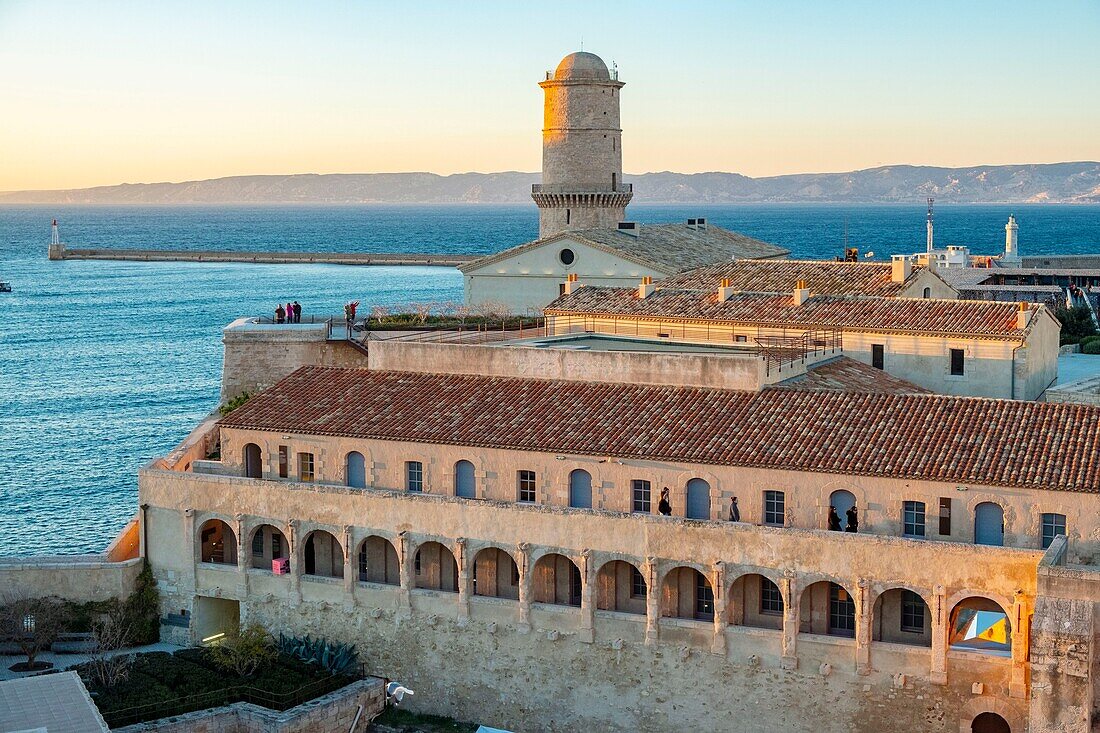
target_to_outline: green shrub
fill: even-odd
[[[1055,308],[1054,314],[1062,324],[1060,340],[1061,345],[1078,343],[1086,338],[1097,334],[1097,326],[1093,323],[1090,309],[1086,306],[1078,306],[1071,308],[1061,307]]]
[[[137,579],[135,589],[123,604],[123,622],[130,627],[130,644],[137,645],[157,643],[160,639],[159,594],[150,566],[147,562]]]
[[[234,410],[246,403],[253,395],[249,392],[242,392],[228,401],[223,405],[218,408],[219,412],[222,416],[226,416]]]
[[[258,624],[252,624],[211,649],[211,658],[221,670],[245,678],[253,676],[257,670],[270,665],[278,655],[271,636],[263,626]]]
[[[304,637],[287,636],[280,633],[277,646],[280,653],[297,658],[326,670],[334,674],[350,674],[355,671],[358,661],[358,653],[354,645],[343,643],[331,642],[323,638],[313,639],[308,635]]]
[[[1081,348],[1081,352],[1085,354],[1100,354],[1100,339],[1092,340],[1086,343],[1083,342]]]

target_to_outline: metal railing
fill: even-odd
[[[387,341],[476,344],[497,343],[507,341],[546,336],[545,318],[529,318],[502,321],[498,324],[472,324],[468,326],[433,328],[412,328],[400,331],[374,330],[366,329],[366,341]]]
[[[594,194],[617,193],[633,193],[633,183],[623,183],[619,182],[615,186],[601,189],[582,189],[566,184],[532,184],[532,194]]]
[[[810,361],[842,351],[842,331],[835,329],[809,331],[797,336],[759,336],[754,339],[765,362],[765,373],[769,377],[773,370],[780,373],[796,364],[804,365]]]

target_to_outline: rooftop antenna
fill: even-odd
[[[933,251],[933,209],[934,199],[930,197],[927,200],[928,207],[927,212],[927,251],[930,255]]]

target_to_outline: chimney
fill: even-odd
[[[638,296],[640,299],[644,299],[650,296],[655,290],[655,286],[653,283],[652,277],[648,276],[644,276],[638,288]]]
[[[581,287],[582,287],[582,284],[578,282],[578,275],[575,273],[569,273],[564,284],[563,296],[571,294]]]
[[[912,271],[912,264],[910,258],[905,255],[893,255],[891,259],[892,268],[891,273],[891,282],[896,283],[903,283],[908,279]]]
[[[810,298],[810,292],[806,285],[806,280],[798,280],[793,293],[794,306],[800,306]]]
[[[737,292],[735,288],[731,287],[729,278],[723,278],[717,293],[718,302],[725,302],[733,295]]]
[[[1026,329],[1029,325],[1033,316],[1033,312],[1028,302],[1018,302],[1017,323],[1017,328],[1021,330]]]
[[[634,237],[638,237],[640,233],[639,225],[635,222],[628,222],[624,221],[617,224],[617,231]]]

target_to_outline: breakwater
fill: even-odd
[[[144,249],[88,248],[70,248],[62,246],[50,246],[48,256],[49,260],[109,260],[166,262],[170,261],[275,264],[329,264],[371,266],[430,266],[453,267],[478,259],[475,255],[403,253],[278,252]]]

